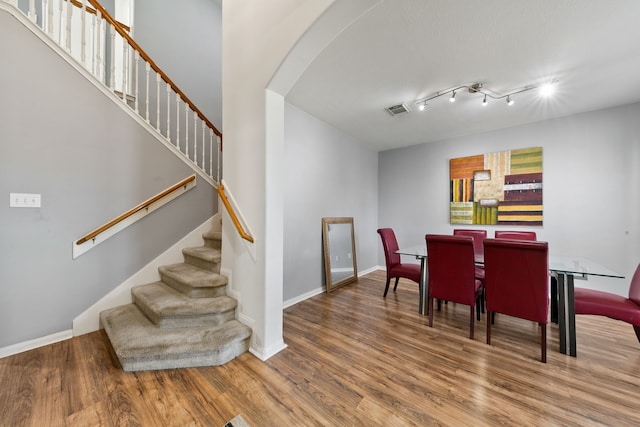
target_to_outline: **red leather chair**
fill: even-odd
[[[429,326],[432,327],[434,310],[433,303],[434,298],[464,304],[470,306],[470,339],[474,339],[474,309],[478,306],[477,316],[480,321],[480,302],[482,290],[482,281],[475,279],[475,265],[473,241],[472,236],[459,236],[426,234],[425,238],[427,247],[429,279],[428,293],[429,315]]]
[[[604,316],[614,319],[623,321],[633,325],[637,337],[640,343],[640,263],[636,269],[631,281],[627,298],[606,292],[576,287],[574,290],[575,314],[597,315]]]
[[[536,241],[537,239],[536,233],[531,231],[515,231],[495,230],[495,238],[508,239],[520,240],[531,241]]]
[[[485,259],[485,293],[487,313],[500,313],[537,322],[541,329],[541,361],[546,363],[547,331],[549,308],[548,242],[538,242],[503,239],[485,239],[484,243]],[[491,316],[487,314],[487,344],[491,344]]]
[[[377,230],[381,238],[382,243],[385,255],[387,279],[383,297],[386,297],[389,287],[391,278],[395,278],[394,292],[395,292],[400,278],[405,278],[413,281],[419,284],[421,274],[420,269],[420,265],[408,263],[401,263],[401,256],[395,252],[399,249],[394,231],[390,228],[383,228]]]
[[[453,235],[471,236],[473,238],[474,248],[474,253],[478,259],[483,259],[484,249],[483,242],[487,235],[487,230],[463,229],[453,229]]]

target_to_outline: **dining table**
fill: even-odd
[[[548,261],[550,278],[550,313],[551,321],[558,324],[559,332],[559,352],[575,357],[577,353],[576,348],[576,336],[574,286],[574,280],[587,280],[591,276],[596,276],[612,278],[625,278],[623,275],[597,262],[583,256],[557,255],[550,252]],[[419,296],[418,313],[427,316],[429,308],[427,304],[428,290],[428,274],[426,245],[415,245],[399,249],[395,252],[400,255],[412,256],[420,261],[420,269]],[[476,254],[475,261],[477,265],[484,265],[484,260],[482,254]]]

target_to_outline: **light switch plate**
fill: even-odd
[[[41,208],[41,194],[14,193],[10,193],[10,207],[18,207],[37,208]]]

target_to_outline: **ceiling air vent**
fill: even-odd
[[[392,116],[396,116],[402,114],[407,113],[411,111],[410,109],[406,104],[402,103],[402,104],[395,105],[387,108],[385,110],[391,114]]]

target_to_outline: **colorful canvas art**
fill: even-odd
[[[499,152],[460,158],[450,159],[450,224],[474,224],[519,225],[534,226],[543,224],[542,181],[542,147],[531,148]]]

